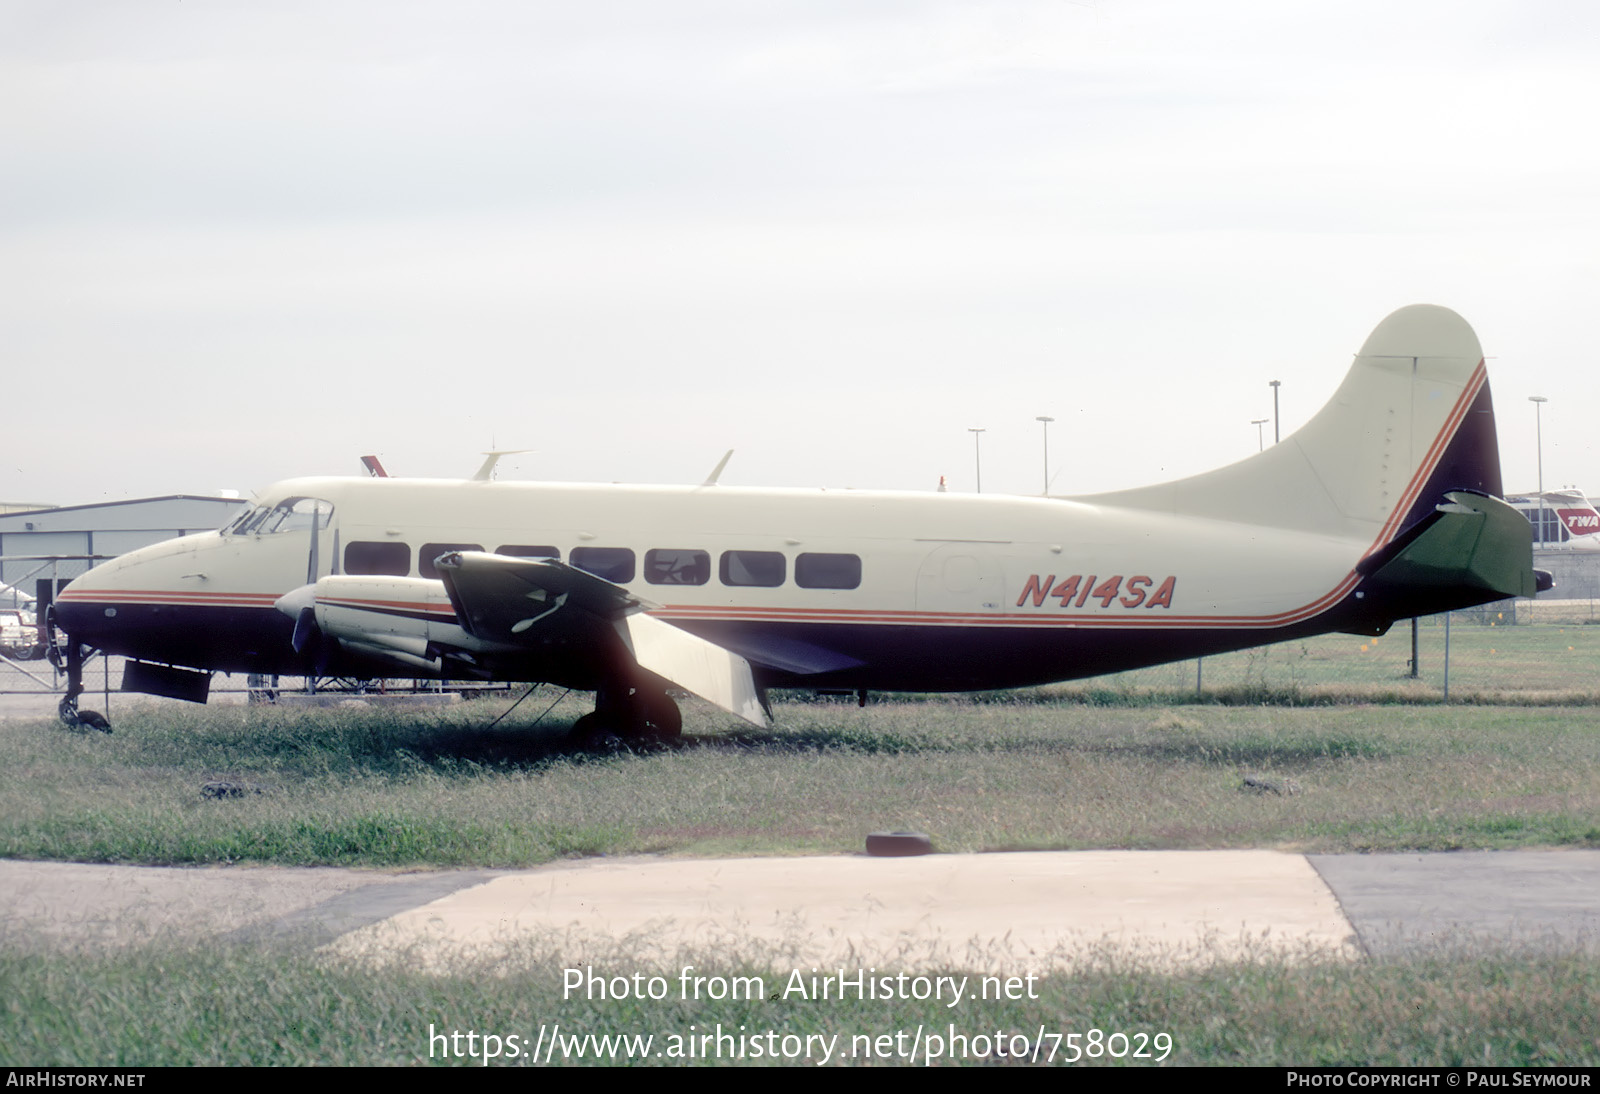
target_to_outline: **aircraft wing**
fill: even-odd
[[[610,582],[552,559],[530,559],[459,550],[440,557],[435,564],[462,629],[478,641],[505,648],[532,647],[555,640],[596,645],[596,656],[604,656],[596,640],[607,629],[613,631],[637,666],[764,729],[768,723],[748,661],[740,655],[644,613],[649,603]]]

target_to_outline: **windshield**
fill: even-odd
[[[333,513],[333,505],[325,500],[307,497],[286,498],[274,506],[253,506],[223,527],[222,533],[232,535],[265,535],[328,527]]]

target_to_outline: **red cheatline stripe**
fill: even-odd
[[[207,593],[164,590],[87,590],[76,592],[67,589],[58,597],[58,601],[98,603],[143,603],[181,605],[194,604],[236,606],[272,606],[281,594],[273,593],[260,594],[244,593]]]
[[[708,609],[689,612],[668,608],[651,614],[668,621],[773,622],[835,624],[973,627],[1054,628],[1153,628],[1157,629],[1222,628],[1260,628],[1294,620],[1291,612],[1280,616],[1174,616],[1161,613],[1134,615],[1141,609],[1126,609],[1126,614],[1104,615],[1085,614],[1057,615],[1010,613],[991,614],[918,612],[879,613],[869,612],[841,613],[791,612],[780,609],[727,611]]]
[[[391,601],[347,598],[319,597],[318,604],[361,610],[371,610],[375,611],[396,610],[415,612],[422,612],[444,616],[451,619],[455,618],[455,611],[448,603],[438,604],[431,604],[424,601]]]

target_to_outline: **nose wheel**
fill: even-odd
[[[88,728],[109,734],[113,731],[108,719],[102,714],[93,710],[79,710],[77,706],[77,695],[69,689],[68,693],[58,704],[58,716],[64,724],[74,728]]]
[[[46,614],[46,630],[47,650],[51,663],[60,671],[64,671],[67,677],[67,690],[58,705],[58,715],[63,724],[73,728],[88,728],[110,734],[112,730],[108,718],[95,710],[78,710],[78,698],[84,692],[83,675],[85,647],[67,637],[65,646],[58,642],[53,604]]]

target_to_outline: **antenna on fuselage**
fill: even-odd
[[[730,448],[716,465],[707,478],[701,485],[707,487],[717,485],[720,476],[735,451]]]
[[[490,481],[494,470],[501,456],[526,453],[534,450],[492,450],[484,453],[486,458],[478,470],[472,477],[471,481]]]

